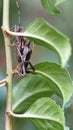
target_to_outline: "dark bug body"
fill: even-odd
[[[32,50],[30,46],[30,41],[26,39],[22,36],[16,36],[15,44],[16,50],[16,54],[18,63],[19,63],[15,70],[15,74],[16,73],[21,77],[25,76],[27,72],[28,73],[32,72],[28,70],[28,66],[29,64],[32,69],[33,72],[34,70],[34,68],[30,61],[29,62],[32,52]],[[15,26],[14,31],[17,32],[21,32],[21,28],[19,26]]]

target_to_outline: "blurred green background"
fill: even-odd
[[[73,49],[73,11],[72,13],[73,7],[73,0],[67,0],[58,6],[61,12],[61,14],[56,16],[52,16],[46,13],[42,7],[40,1],[41,0],[20,0],[20,4],[21,18],[21,26],[24,26],[24,30],[27,27],[30,22],[36,18],[41,17],[42,17],[61,31],[69,37],[71,42],[72,47]],[[49,50],[42,47],[41,46],[41,50],[40,47],[36,45],[31,59],[33,64],[35,64],[39,62],[48,60],[49,61],[54,62],[58,62],[58,60],[56,54],[55,54]],[[6,68],[5,53],[4,42],[1,28],[0,31],[0,80],[4,78],[6,75]],[[6,88],[4,87],[2,88],[0,88],[0,130],[4,130],[4,116],[6,104]],[[30,121],[26,120],[25,121],[21,119],[22,120],[17,119],[13,119],[13,130],[32,130],[36,130],[36,129]],[[16,0],[10,0],[10,28],[11,28],[16,24],[18,24],[18,10],[16,6]],[[66,122],[67,125],[73,130],[73,101],[72,103],[73,98],[71,98],[71,106],[65,110]],[[68,63],[66,67],[70,73],[70,74],[73,80],[73,52]],[[2,25],[2,6],[3,1],[1,0],[0,1],[0,28]],[[15,63],[14,62],[13,69],[16,63],[14,51],[14,49],[12,49],[12,54],[14,58],[15,59],[13,59]]]

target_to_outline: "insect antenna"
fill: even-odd
[[[20,9],[20,0],[17,0],[16,3],[16,5],[18,9],[18,25],[20,28],[20,14],[21,16]]]

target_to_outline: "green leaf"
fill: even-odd
[[[51,81],[47,80],[46,81],[46,77],[44,77],[38,74],[34,75],[28,74],[30,75],[25,76],[13,89],[13,103],[12,107],[14,112],[21,113],[27,110],[28,107],[35,101],[39,98],[46,96],[47,98],[47,96],[51,96],[54,91],[51,89],[52,85]],[[54,84],[53,86],[56,88]]]
[[[67,69],[61,68],[61,66],[54,63],[44,62],[45,63],[40,63],[35,66],[36,73],[40,74],[51,80],[53,82],[55,83],[53,84],[56,84],[62,94],[64,102],[64,105],[68,102],[71,96],[72,96],[73,90],[72,82],[69,74],[66,70]]]
[[[67,101],[68,103],[68,101],[71,96],[73,91],[72,88],[72,83],[69,75],[67,71],[63,68],[61,68],[61,66],[54,63],[45,62],[40,64],[39,64],[35,66],[35,68],[36,70],[34,75],[30,74],[24,77],[13,89],[13,111],[17,112],[18,113],[23,113],[21,112],[26,111],[29,106],[35,101],[39,98],[43,97],[47,96],[45,97],[50,97],[53,93],[56,94],[62,98],[63,98],[64,102],[64,106]]]
[[[56,7],[57,5],[64,1],[65,0],[41,0],[42,5],[47,12],[47,13],[54,14],[59,14],[60,13],[58,9]]]
[[[22,118],[26,118],[31,119],[31,120],[34,124],[39,130],[64,130],[64,125],[65,123],[63,110],[51,99],[46,97],[42,98],[41,98],[34,102],[28,109],[24,114],[20,114],[21,119]]]
[[[52,50],[53,51],[57,53],[60,59],[62,67],[63,66],[65,66],[71,54],[71,48],[69,39],[64,35],[48,23],[44,20],[39,18],[35,20],[26,28],[24,35],[25,33],[25,37],[26,37],[32,40],[33,42],[34,40],[34,43],[45,47]]]

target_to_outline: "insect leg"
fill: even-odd
[[[24,61],[22,64],[22,69],[21,67],[22,71],[23,76],[25,76],[26,72],[24,64]]]
[[[23,67],[23,63],[21,63],[23,62],[19,63],[14,71],[18,76],[22,77],[26,74],[22,72],[25,70],[23,70],[24,68]]]
[[[28,62],[28,63],[32,69],[34,72],[35,70],[34,66],[30,63],[32,62]]]
[[[7,46],[11,46],[12,47],[17,45],[14,44],[7,44]]]
[[[28,61],[27,63],[29,64],[32,69],[32,71],[31,71],[26,68],[24,69],[26,69],[26,73],[30,73],[34,71],[35,71],[35,69],[33,65],[32,66],[31,62]]]

